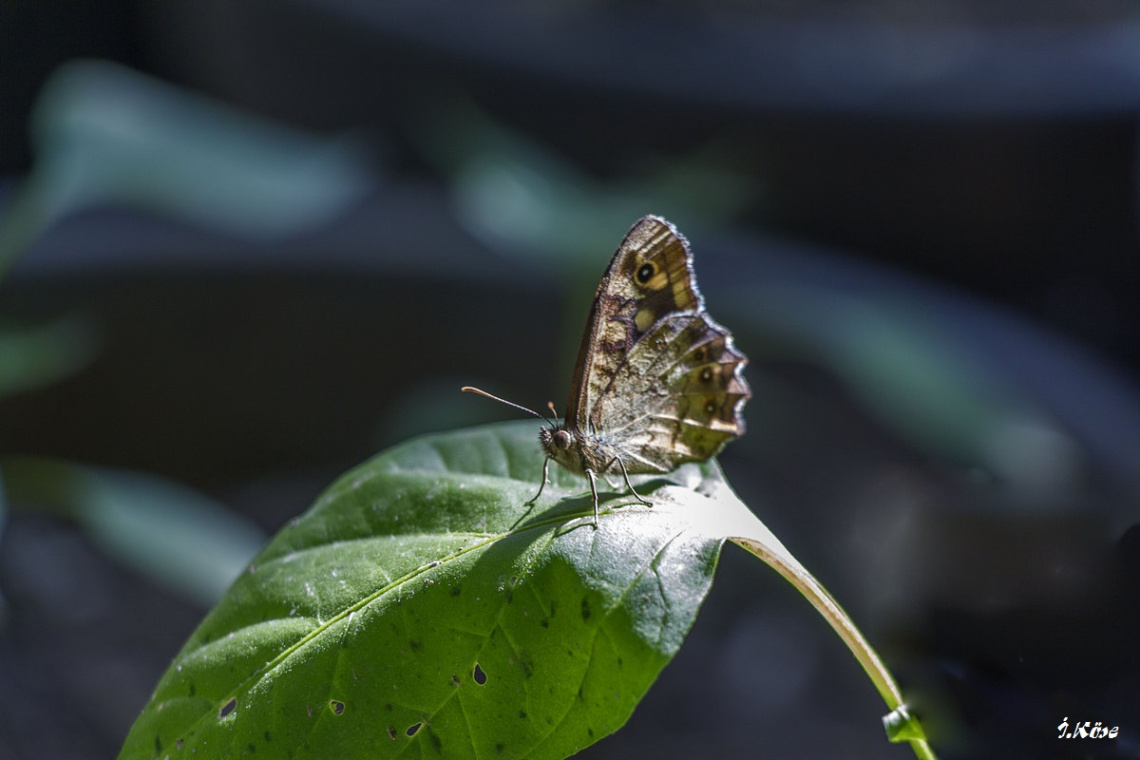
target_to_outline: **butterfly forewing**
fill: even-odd
[[[635,342],[664,314],[684,310],[701,310],[703,306],[699,292],[695,291],[687,243],[670,223],[657,217],[647,216],[637,222],[623,239],[598,288],[576,363],[566,415],[567,422],[583,430],[599,426],[595,411],[598,399],[612,389],[612,379]]]

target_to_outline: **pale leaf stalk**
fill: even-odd
[[[815,577],[791,554],[775,536],[729,488],[723,487],[713,494],[709,494],[716,505],[715,515],[705,514],[709,519],[702,519],[702,529],[725,537],[761,559],[789,582],[813,605],[845,643],[870,678],[891,712],[906,708],[901,691],[882,661],[842,608]],[[918,758],[925,760],[934,760],[936,756],[926,740],[922,738],[907,739]]]

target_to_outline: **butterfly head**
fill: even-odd
[[[568,429],[565,423],[559,426],[554,419],[545,417],[530,409],[498,397],[473,387],[462,387],[462,391],[476,393],[524,411],[547,422],[550,428],[543,428],[540,432],[540,441],[544,450],[549,458],[575,472],[582,472],[582,465],[580,459],[575,453],[582,445],[577,431]],[[557,415],[551,401],[547,405],[556,419]]]
[[[578,470],[580,466],[574,453],[577,444],[574,433],[563,426],[553,426],[549,428],[544,428],[540,431],[539,438],[542,446],[548,457],[571,470]]]

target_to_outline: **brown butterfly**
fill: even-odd
[[[540,441],[546,455],[540,489],[527,504],[537,501],[547,481],[550,460],[589,479],[597,526],[598,504],[596,476],[620,472],[637,501],[648,504],[633,488],[628,474],[665,473],[686,462],[703,462],[718,453],[728,441],[744,434],[742,407],[752,394],[742,374],[747,358],[734,347],[731,333],[709,318],[695,280],[689,244],[671,223],[657,216],[646,216],[633,225],[619,246],[597,290],[576,364],[564,423],[540,430]],[[464,387],[464,391],[476,392],[541,417],[538,413],[474,388]]]

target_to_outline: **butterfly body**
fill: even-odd
[[[718,453],[726,442],[745,433],[741,409],[752,393],[741,373],[748,359],[733,346],[731,334],[709,317],[696,284],[689,245],[672,224],[658,217],[648,216],[638,221],[625,236],[598,288],[576,363],[564,424],[540,432],[540,441],[547,457],[570,471],[589,476],[597,508],[594,475],[621,472],[628,482],[628,474],[665,473],[685,462],[703,461]]]

